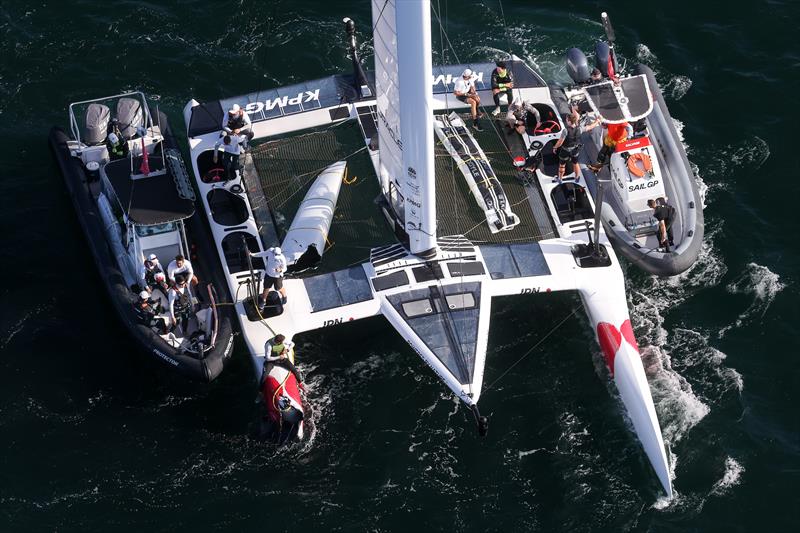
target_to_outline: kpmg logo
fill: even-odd
[[[433,86],[435,89],[438,85],[442,84],[446,87],[452,84],[456,79],[460,78],[460,74],[453,75],[453,74],[442,74],[433,77]],[[483,72],[479,72],[475,75],[473,75],[473,79],[476,85],[480,83],[481,85],[483,82]]]
[[[258,101],[247,104],[243,109],[249,113],[258,113],[264,111],[271,111],[277,107],[280,108],[308,103],[314,101],[319,101],[320,88],[313,91],[298,92],[295,97],[291,98],[287,95],[273,99],[268,99],[262,102]]]

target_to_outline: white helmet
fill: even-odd
[[[114,133],[113,132],[108,134],[108,139],[111,144],[116,144],[120,141],[119,140],[118,136]]]
[[[147,260],[152,262],[157,261],[157,257],[156,254],[152,253],[148,255]]]
[[[150,297],[150,293],[147,291],[141,291],[139,294],[139,298],[142,300],[146,300]]]
[[[473,71],[470,69],[468,68],[464,70],[462,74],[462,77],[470,77],[473,75]]]
[[[274,247],[273,250],[274,255],[282,255],[282,252],[280,247]]]
[[[228,112],[230,114],[237,114],[240,110],[241,109],[239,105],[237,104],[233,104],[231,108]]]

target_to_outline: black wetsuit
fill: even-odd
[[[144,307],[138,302],[134,305],[134,309],[141,323],[148,327],[156,327],[162,334],[166,332],[166,323],[164,319],[158,316],[160,313],[160,305],[156,300],[148,299]]]
[[[513,83],[513,76],[510,69],[505,69],[505,75],[500,75],[497,67],[492,71],[491,78],[491,85],[492,89],[499,89],[498,93],[493,93],[493,99],[496,106],[500,107],[500,95],[504,93],[506,94],[509,106],[513,102],[512,88],[508,87],[500,87],[501,84],[506,84]]]
[[[564,165],[568,162],[577,163],[581,145],[580,140],[580,136],[583,131],[581,125],[571,126],[567,124],[565,129],[566,133],[566,137],[559,149],[558,155],[560,164]]]
[[[655,207],[653,215],[659,222],[663,221],[665,225],[667,237],[670,246],[674,245],[673,239],[672,226],[675,216],[675,208],[667,204],[663,204]],[[657,238],[661,239],[660,231]]]

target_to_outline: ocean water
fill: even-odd
[[[104,297],[61,178],[46,145],[49,127],[67,124],[66,106],[73,101],[139,88],[159,102],[177,131],[183,131],[182,106],[192,97],[203,101],[348,71],[340,20],[348,15],[357,22],[365,64],[371,61],[369,2],[202,1],[160,2],[82,0],[70,2],[0,2],[0,132],[4,206],[0,211],[0,261],[4,274],[0,323],[0,531],[239,531],[252,527],[286,531],[795,531],[800,525],[800,404],[797,207],[800,173],[794,140],[799,100],[795,88],[800,62],[796,31],[800,8],[789,0],[721,4],[684,1],[644,5],[640,2],[435,2],[453,49],[435,43],[434,61],[479,61],[511,49],[552,80],[566,80],[562,55],[570,45],[589,50],[602,33],[598,12],[608,10],[616,27],[621,57],[653,67],[704,191],[706,235],[700,260],[682,276],[663,280],[626,268],[631,315],[674,469],[675,498],[666,500],[627,422],[575,294],[496,300],[481,409],[492,418],[488,438],[477,438],[470,415],[383,320],[376,318],[298,338],[312,406],[312,438],[292,448],[277,449],[252,437],[257,415],[247,353],[239,343],[229,370],[209,387],[190,386],[165,376],[133,351]]]

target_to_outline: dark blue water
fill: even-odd
[[[349,65],[341,43],[341,18],[348,14],[361,26],[365,61],[371,61],[368,2],[101,2],[85,0],[70,3],[0,2],[0,140],[5,149],[1,157],[0,262],[4,276],[0,322],[0,531],[240,531],[252,526],[271,531],[790,531],[800,526],[800,372],[798,368],[798,158],[796,144],[800,50],[797,43],[798,4],[787,0],[721,4],[616,2],[502,3],[492,1],[440,3],[454,51],[436,51],[435,60],[483,61],[508,48],[539,68],[547,78],[564,80],[563,52],[573,44],[589,50],[602,33],[598,12],[610,10],[624,58],[653,66],[705,191],[707,231],[703,252],[694,269],[665,281],[628,269],[630,307],[665,436],[675,465],[675,499],[666,502],[626,421],[581,310],[558,327],[581,303],[570,294],[495,301],[486,378],[488,386],[555,327],[557,331],[482,396],[482,409],[492,417],[489,437],[477,438],[469,415],[381,318],[301,337],[299,354],[309,380],[315,430],[312,440],[294,449],[277,450],[250,437],[256,413],[247,353],[239,344],[230,370],[208,388],[175,383],[136,355],[105,298],[45,138],[52,124],[66,125],[68,102],[139,88],[155,98],[182,131],[181,109],[189,98],[214,99],[346,71]]]

